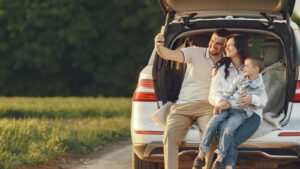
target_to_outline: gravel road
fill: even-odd
[[[120,143],[107,147],[103,148],[104,149],[96,153],[92,154],[84,159],[80,159],[80,162],[74,164],[69,168],[76,169],[131,169],[131,144],[128,140],[128,142],[124,142]]]

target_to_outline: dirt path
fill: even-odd
[[[90,155],[77,161],[73,162],[68,168],[73,169],[131,169],[131,142],[127,141],[128,142],[123,142],[112,145],[104,148],[98,152],[93,153]]]
[[[70,157],[58,157],[50,161],[46,164],[39,164],[35,166],[29,166],[27,165],[23,166],[19,166],[13,169],[131,169],[131,141],[123,141],[125,142],[116,143],[103,148],[102,147],[95,152],[80,158],[78,156]]]

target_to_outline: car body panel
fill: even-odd
[[[281,15],[280,13],[282,9],[286,9],[286,6],[289,6],[289,10],[290,16],[293,12],[294,7],[295,3],[295,0],[158,0],[161,6],[164,13],[171,10],[175,11],[177,13],[198,13],[216,15],[242,15],[247,16],[258,15],[262,12],[272,15]]]
[[[194,27],[190,27],[182,20],[175,20],[169,23],[170,29],[166,32],[170,34],[166,37],[167,47],[171,48],[177,39],[191,35],[194,33],[205,33],[205,31],[211,31],[217,27],[224,27],[234,32],[237,31],[241,32],[256,33],[262,32],[270,37],[274,37],[280,39],[283,43],[285,53],[287,58],[286,62],[287,76],[287,85],[286,89],[289,93],[286,94],[286,103],[283,109],[284,117],[281,121],[281,128],[278,128],[263,120],[261,126],[265,126],[265,129],[260,129],[249,139],[239,147],[239,153],[246,157],[254,154],[263,156],[269,160],[290,159],[300,161],[300,136],[280,136],[281,133],[300,133],[300,103],[294,103],[293,100],[296,87],[295,82],[300,79],[298,72],[298,61],[300,58],[299,52],[300,46],[300,38],[299,27],[295,23],[291,21],[291,34],[288,33],[289,28],[287,25],[290,20],[274,20],[272,28],[262,25],[267,25],[267,19],[259,19],[240,17],[220,17],[218,18],[192,18],[189,23],[195,23]],[[157,102],[148,102],[132,101],[131,132],[133,150],[139,157],[142,160],[158,162],[163,162],[163,128],[155,124],[152,118],[153,113],[161,107],[164,97],[159,97]],[[189,153],[196,153],[201,140],[199,130],[196,124],[193,124],[187,132],[180,145],[179,156],[184,156]],[[154,67],[161,63],[160,71],[161,70],[168,66],[169,62],[160,61],[154,49],[151,55],[148,65],[140,72],[139,81],[147,79],[159,81],[153,77]],[[156,92],[154,88],[143,88],[137,87],[136,92]],[[163,81],[169,76],[166,75],[159,79]],[[264,159],[252,161],[259,164]],[[158,83],[162,90],[164,86],[163,83]],[[288,152],[285,154],[280,154],[282,150]],[[167,73],[165,71],[161,71],[159,75]],[[296,92],[300,93],[300,89],[297,89]],[[295,35],[291,39],[289,35]],[[283,3],[288,1],[279,1]],[[170,101],[167,97],[166,101]]]

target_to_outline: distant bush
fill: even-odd
[[[20,0],[0,0],[0,95],[11,96],[105,96],[131,96],[136,86],[138,73],[147,62],[153,47],[153,38],[164,22],[164,18],[157,1],[149,0],[99,0],[95,1],[83,0],[48,0],[42,1]]]
[[[300,18],[297,16],[299,15],[293,14],[292,17],[291,17],[294,22],[300,27]]]

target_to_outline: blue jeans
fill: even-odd
[[[210,145],[212,141],[212,139],[220,125],[227,119],[229,115],[229,111],[227,110],[223,110],[222,113],[215,115],[212,118],[209,122],[207,126],[206,131],[205,131],[201,146],[201,150],[204,152],[209,152],[210,150]],[[219,133],[221,133],[220,131]]]
[[[210,121],[206,129],[202,142],[201,149],[203,152],[207,152],[210,150],[210,146],[212,139],[220,125],[222,125],[221,130],[222,128],[222,131],[217,133],[221,133],[223,134],[218,136],[220,137],[218,138],[222,138],[224,134],[226,138],[225,143],[221,142],[225,140],[219,139],[219,150],[220,154],[224,157],[229,146],[223,146],[226,144],[230,145],[231,139],[232,136],[233,138],[233,134],[235,131],[242,123],[247,117],[244,110],[240,109],[226,109],[228,110],[223,110],[222,113],[213,116],[213,117]],[[227,134],[228,132],[231,136],[227,136],[229,135]],[[227,128],[226,132],[223,131]],[[226,128],[225,124],[226,125],[228,126]],[[226,121],[226,123],[222,122]]]
[[[222,132],[223,133],[219,139],[218,152],[219,155],[223,157],[225,157],[230,146],[233,140],[233,135],[234,137],[235,132],[247,118],[247,116],[245,110],[241,109],[229,109],[228,111],[230,114],[226,121],[226,123],[225,127]]]
[[[233,167],[233,169],[235,169],[236,161],[237,163],[238,151],[238,146],[244,142],[248,139],[255,133],[258,128],[260,124],[260,116],[255,113],[253,113],[253,115],[245,120],[245,121],[236,131],[234,135],[234,138],[227,152],[227,154],[223,160],[224,167],[229,165]],[[224,122],[219,126],[218,131],[218,138],[220,138],[220,137],[224,131],[224,126],[226,125],[226,121],[222,121]]]

